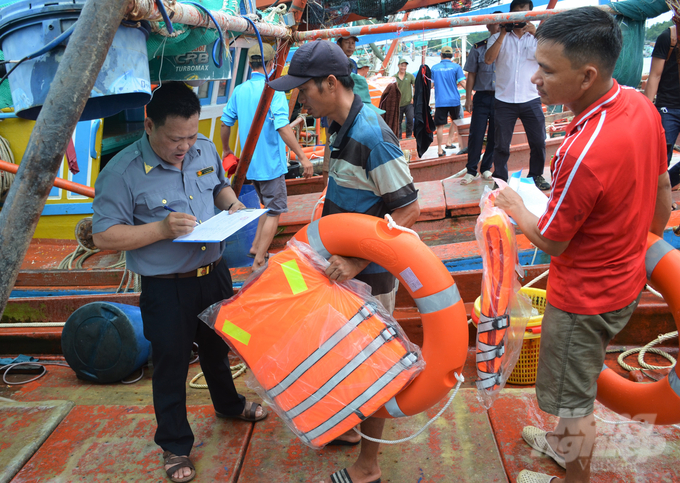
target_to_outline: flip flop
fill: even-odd
[[[191,481],[196,475],[195,468],[188,456],[179,456],[175,455],[169,451],[164,451],[163,455],[164,465],[173,465],[165,470],[167,475],[172,482],[179,483],[185,483]],[[192,473],[188,476],[180,478],[174,478],[172,475],[178,470],[184,468],[189,468]]]
[[[256,422],[264,419],[268,416],[268,412],[263,408],[263,413],[260,417],[256,416],[258,407],[262,406],[258,403],[256,403],[251,401],[247,401],[245,405],[245,409],[243,414],[232,416],[223,414],[215,411],[216,417],[224,419],[238,419],[250,422]]]
[[[454,145],[445,145],[445,149],[455,149]]]
[[[359,444],[361,440],[361,439],[355,442],[346,441],[346,440],[335,439],[333,440],[326,445],[329,446],[355,446]]]
[[[353,481],[349,475],[346,468],[345,468],[332,474],[330,478],[331,483],[353,483]],[[369,483],[381,483],[381,479],[379,478]]]
[[[441,157],[447,156],[446,152],[441,152],[443,153],[438,153],[438,156]]]

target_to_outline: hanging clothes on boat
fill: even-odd
[[[433,134],[435,130],[434,120],[431,113],[430,102],[430,97],[432,85],[431,78],[431,71],[428,65],[422,65],[418,71],[414,88],[414,108],[415,112],[414,133],[417,145],[418,157],[422,156],[429,147],[433,141]]]
[[[401,99],[401,94],[395,81],[394,83],[389,84],[382,93],[378,106],[386,112],[382,116],[385,122],[394,133],[397,137],[399,133],[399,124],[400,120],[399,115],[399,106]]]
[[[306,244],[292,240],[286,250],[270,257],[267,268],[248,281],[237,295],[208,309],[201,316],[247,364],[260,387],[260,394],[304,443],[314,448],[322,447],[373,414],[409,384],[425,366],[419,347],[410,342],[400,327],[371,294],[368,286],[356,280],[340,283],[329,280],[324,271],[327,263]]]

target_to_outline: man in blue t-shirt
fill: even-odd
[[[445,156],[446,152],[441,147],[443,140],[443,127],[447,124],[449,115],[452,120],[447,143],[445,147],[449,149],[453,149],[452,142],[454,133],[457,133],[457,128],[454,121],[460,118],[460,95],[458,91],[458,86],[465,88],[465,82],[466,78],[462,68],[451,60],[453,56],[453,49],[449,46],[444,46],[441,51],[441,62],[433,66],[431,70],[432,79],[435,90],[435,114],[434,119],[437,130],[437,144],[439,156]]]
[[[258,269],[266,263],[268,249],[277,231],[280,214],[287,212],[287,192],[285,182],[285,175],[288,170],[284,143],[296,154],[304,169],[303,177],[307,178],[313,176],[313,167],[301,148],[289,123],[289,108],[284,92],[276,92],[272,99],[270,109],[266,117],[246,175],[248,180],[252,181],[261,202],[268,209],[267,216],[260,217],[256,234],[249,256],[254,257],[253,270]],[[264,56],[260,52],[260,47],[256,45],[248,50],[248,58],[253,72],[250,80],[236,87],[223,112],[221,130],[223,149],[222,158],[233,153],[230,146],[231,128],[238,119],[241,145],[244,145],[249,133],[265,83],[265,65],[270,73],[275,52],[270,44],[263,44]]]

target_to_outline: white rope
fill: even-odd
[[[547,276],[549,272],[549,270],[547,270],[529,282],[522,287],[530,287],[534,284]]]
[[[209,388],[207,384],[201,384],[196,382],[205,375],[201,372],[194,376],[189,383],[189,387],[196,389],[205,389]],[[240,363],[234,366],[230,366],[232,373],[232,378],[235,379],[241,375],[246,371],[246,367],[245,363]]]
[[[418,436],[428,427],[442,415],[451,404],[464,380],[464,376],[454,373],[455,376],[458,382],[451,396],[443,408],[419,430],[411,436],[397,440],[384,440],[370,437],[362,433],[358,429],[354,428],[354,431],[358,433],[363,438],[373,442],[384,444],[397,444],[405,442],[415,438]]]
[[[15,178],[15,174],[8,172],[0,171],[0,201],[3,201],[5,197],[6,197]],[[4,138],[0,136],[0,159],[6,162],[16,164],[15,160],[8,141]]]
[[[388,227],[391,231],[391,229],[395,229],[400,230],[404,232],[409,233],[415,236],[420,240],[419,236],[414,230],[398,225],[389,214],[385,214],[385,217],[384,217],[388,224]]]
[[[598,420],[607,424],[619,425],[624,424],[644,424],[647,422],[643,421],[633,420],[620,421],[616,421],[604,420],[606,419],[600,417],[595,414],[592,415]],[[674,424],[670,425],[668,425],[680,430],[680,425]]]
[[[313,208],[311,217],[310,222],[313,222],[316,210],[319,205],[319,204],[323,204],[325,201],[325,195],[323,196],[321,196],[317,202],[315,204]]]
[[[678,330],[670,333],[659,335],[657,339],[647,344],[639,351],[638,360],[639,365],[644,368],[650,370],[661,370],[671,368],[675,365],[676,361],[671,355],[660,349],[652,349],[652,346],[664,341],[678,336]],[[644,356],[646,352],[653,352],[663,356],[670,362],[670,366],[658,366],[647,364],[644,360]]]
[[[649,285],[645,285],[646,290],[655,295],[658,297],[663,299],[663,295],[659,292],[654,289]]]

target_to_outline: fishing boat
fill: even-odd
[[[0,481],[162,481],[160,454],[151,439],[154,425],[150,377],[145,373],[135,385],[96,384],[78,379],[70,367],[47,365],[48,375],[25,385],[0,385]],[[25,231],[16,228],[24,243],[2,244],[4,267],[16,262],[16,282],[12,280],[0,322],[0,354],[13,357],[19,354],[37,355],[41,362],[63,364],[61,335],[65,321],[79,308],[90,302],[112,302],[138,306],[140,294],[134,290],[134,279],[125,269],[118,252],[98,252],[70,260],[72,270],[57,269],[81,245],[73,238],[74,222],[87,213],[46,213],[41,205],[35,213],[51,216],[75,216],[62,236],[43,236],[28,242]],[[465,380],[450,410],[422,436],[404,445],[383,445],[383,481],[513,481],[524,466],[555,475],[559,470],[555,464],[530,452],[519,437],[523,425],[537,424],[538,411],[531,384],[508,389],[488,412],[476,402],[474,353],[475,327],[470,323],[468,359],[464,371]],[[357,455],[358,448],[327,448],[317,453],[298,441],[279,418],[271,417],[256,424],[215,420],[207,391],[192,385],[189,390],[189,419],[196,432],[196,446],[191,454],[200,472],[195,481],[267,482],[320,481]],[[446,164],[443,159],[414,161],[411,168],[420,193],[422,212],[415,229],[421,238],[444,263],[457,284],[469,315],[481,289],[481,257],[473,237],[480,195],[489,182],[478,180],[465,187],[452,175],[462,168],[466,157],[453,155]],[[679,429],[672,426],[601,424],[592,481],[656,481],[680,479],[677,462]],[[612,348],[641,346],[676,328],[667,303],[647,292],[627,327],[612,341]],[[246,70],[231,70],[232,81],[211,81],[198,88],[206,102],[200,130],[222,148],[216,130],[223,105],[237,77],[246,78]],[[275,239],[273,250],[281,249],[290,237],[310,221],[318,190],[292,194],[292,210],[281,219],[282,232]],[[533,287],[545,288],[545,278],[535,281],[548,269],[549,257],[534,248],[521,233],[518,237],[523,284],[533,281]],[[423,344],[422,320],[412,297],[400,287],[395,316],[414,343]],[[440,410],[438,406],[406,420],[388,420],[385,437],[392,440],[411,435]],[[166,5],[179,21],[207,26],[212,24],[198,9],[186,4]],[[96,171],[101,160],[105,127],[90,125],[90,137],[94,129],[96,156],[89,156],[88,173]],[[251,32],[251,26],[237,17],[218,13],[214,17],[224,30]],[[62,178],[92,188],[94,178],[73,179],[57,146],[54,150]],[[47,201],[49,205],[90,203],[84,195],[76,200],[61,187],[60,198]],[[34,377],[38,367],[28,367],[5,376],[11,384]],[[680,244],[672,228],[680,225],[680,215],[673,213],[664,238],[677,249]],[[302,32],[298,40],[354,31],[342,28]],[[248,267],[230,268],[237,290],[251,273]],[[598,405],[595,413],[604,420],[621,422],[625,419]],[[677,358],[676,340],[664,340],[655,346]],[[234,65],[245,65],[241,52],[252,40],[238,39],[246,43],[233,51]],[[258,396],[240,377],[236,387],[250,399]],[[162,19],[156,7],[147,6],[146,18],[155,21]],[[627,378],[630,372],[617,364],[615,355],[606,362]],[[403,8],[435,4],[425,0],[405,2]],[[59,113],[75,126],[78,115],[65,110]],[[653,353],[646,358],[651,363],[665,365],[663,357]],[[524,168],[520,155],[510,161],[511,170]],[[257,23],[260,30],[282,37],[274,27]],[[2,224],[15,227],[11,214],[3,213]],[[27,167],[15,182],[33,178]],[[244,143],[242,158],[248,158],[250,139]],[[555,422],[548,417],[538,423],[547,428]],[[457,25],[456,17],[445,24],[430,23],[441,27]],[[663,371],[648,370],[647,375],[661,378]],[[192,364],[189,377],[197,376],[200,368]],[[35,156],[28,144],[27,166]],[[124,144],[127,133],[121,133],[116,141]],[[560,139],[547,141],[556,149]],[[532,12],[533,19],[549,14]],[[505,14],[501,21],[517,19]],[[483,24],[489,17],[472,20]],[[39,233],[50,235],[51,226]],[[96,25],[108,28],[103,20]],[[130,123],[140,122],[132,115]]]

